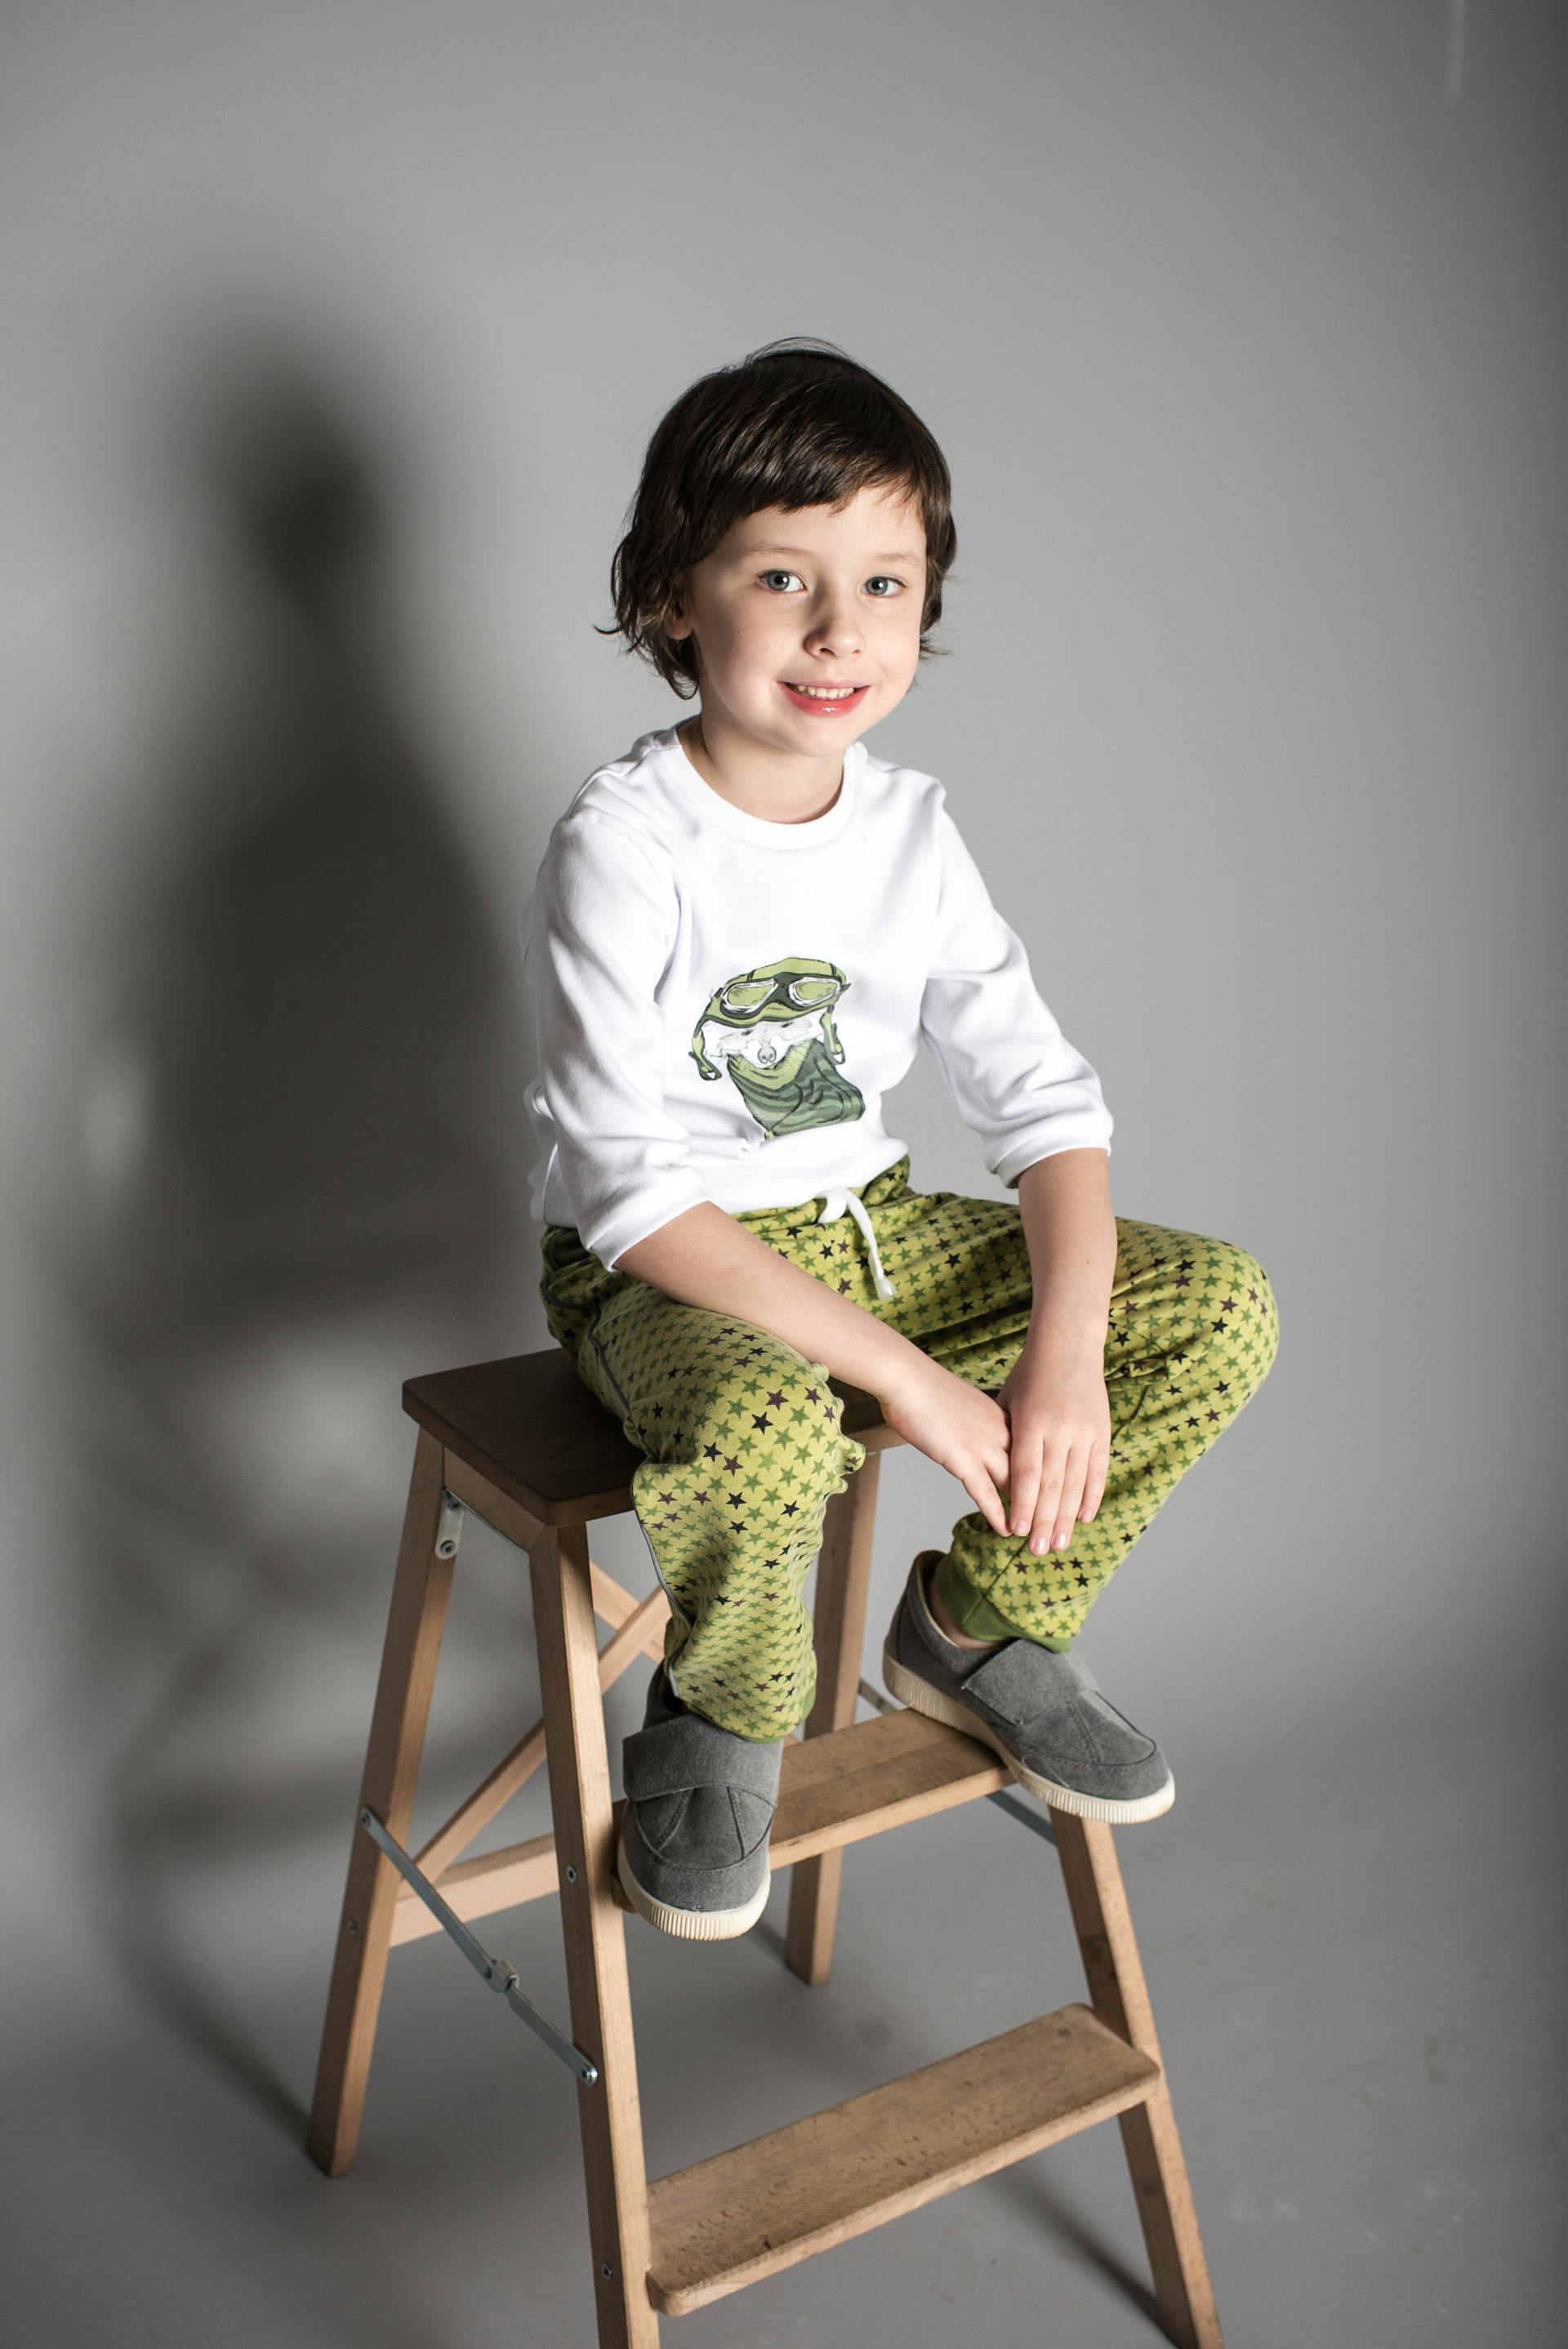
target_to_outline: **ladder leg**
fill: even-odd
[[[578,2088],[600,2349],[657,2349],[659,2322],[648,2296],[649,2234],[645,2168],[622,1912],[611,1891],[613,1815],[586,1530],[577,1526],[542,1530],[530,1554],[573,2041],[599,2067],[598,2084]]]
[[[1119,2119],[1163,2325],[1178,2349],[1222,2349],[1222,2340],[1184,2158],[1163,2074],[1149,2100],[1121,2114]],[[1158,2063],[1160,2048],[1110,1826],[1052,1810],[1057,1851],[1095,2013],[1108,2027]]]
[[[443,1447],[422,1429],[418,1440],[357,1809],[369,1808],[406,1844],[454,1564],[434,1554],[443,1485]],[[333,1966],[308,2138],[309,2152],[329,2177],[344,2173],[354,2162],[382,1992],[399,1878],[397,1870],[356,1823]]]
[[[818,1674],[816,1700],[802,1731],[808,1738],[849,1726],[854,1721],[863,1645],[872,1547],[881,1456],[873,1451],[850,1480],[845,1493],[830,1497],[825,1515],[823,1544],[818,1565],[814,1616],[814,1640]],[[832,1961],[843,1854],[837,1848],[797,1864],[792,1872],[786,1943],[787,1963],[807,1983],[820,1984],[828,1978]]]

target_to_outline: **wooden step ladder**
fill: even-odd
[[[641,1457],[557,1348],[408,1381],[403,1404],[419,1428],[331,1979],[309,2136],[310,2153],[330,2177],[354,2163],[389,1948],[445,1927],[488,1980],[576,2072],[600,2349],[657,2349],[660,2314],[682,2315],[1112,2116],[1119,2119],[1165,2332],[1184,2349],[1221,2349],[1220,2328],[1110,1828],[1054,1810],[1049,1816],[1090,1996],[758,2138],[651,2181],[645,2174],[626,1964],[603,1692],[637,1656],[661,1658],[667,1608],[662,1588],[639,1603],[590,1558],[586,1526],[631,1508],[630,1478]],[[902,1708],[857,1723],[860,1670],[881,1451],[899,1444],[873,1396],[835,1381],[846,1431],[867,1447],[866,1464],[828,1504],[815,1597],[818,1698],[799,1738],[786,1744],[769,1864],[792,1868],[786,1960],[807,1983],[829,1975],[844,1847],[901,1824],[986,1795],[1045,1818],[987,1746]],[[405,1849],[463,1513],[469,1507],[530,1558],[544,1715],[412,1856]],[[560,1895],[570,1999],[570,2041],[532,2008],[515,1976],[470,1934],[470,1920],[550,1893]],[[549,1753],[553,1832],[471,1859],[461,1855]]]

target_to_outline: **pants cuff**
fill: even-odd
[[[1025,1638],[1059,1652],[1070,1646],[1070,1640],[1043,1640],[1012,1622],[996,1609],[988,1596],[966,1582],[950,1552],[940,1558],[933,1575],[934,1595],[963,1631],[970,1637],[982,1640]]]

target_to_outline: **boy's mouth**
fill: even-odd
[[[869,685],[831,687],[816,685],[810,688],[779,679],[781,688],[794,706],[819,717],[844,712],[858,707],[870,688]]]

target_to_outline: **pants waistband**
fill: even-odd
[[[865,1202],[869,1194],[872,1206],[906,1190],[910,1161],[907,1154],[859,1186],[836,1185],[796,1206],[744,1211],[735,1219],[750,1226],[809,1220],[825,1225],[848,1214],[861,1234],[877,1297],[889,1299],[898,1293],[882,1265],[875,1232]]]

